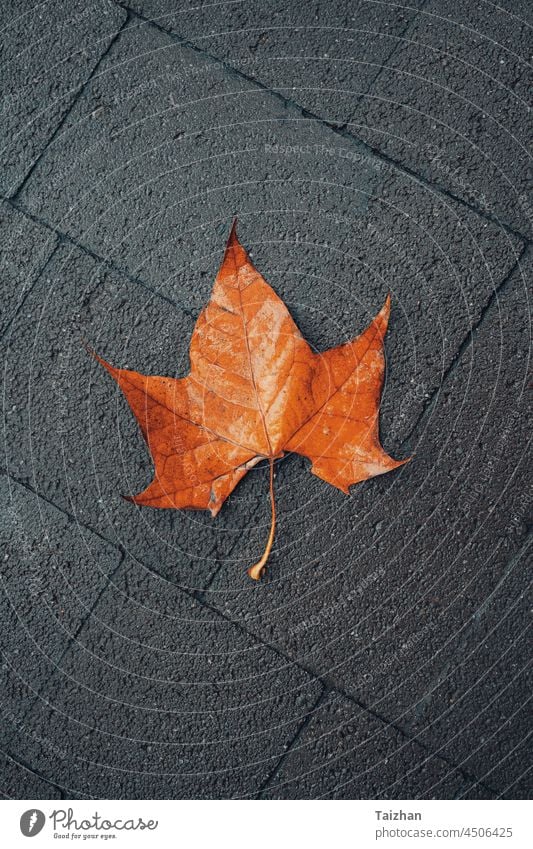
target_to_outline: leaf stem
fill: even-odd
[[[269,487],[270,491],[271,511],[271,524],[270,531],[264,553],[259,561],[247,570],[249,576],[255,580],[260,580],[264,571],[268,559],[272,548],[275,533],[276,519],[276,513],[274,491],[274,458],[269,458],[270,472],[270,483]]]

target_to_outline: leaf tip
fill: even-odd
[[[107,367],[107,364],[95,351],[84,337],[81,338],[81,343],[91,358],[95,360],[101,364]]]
[[[414,458],[411,456],[406,458],[398,460],[394,459],[395,458],[390,457],[391,462],[392,461],[389,469],[385,469],[385,471],[393,471],[396,469],[400,468],[410,462]]]
[[[237,230],[237,216],[233,220],[230,232],[227,243],[227,248],[231,247],[239,243],[236,230]]]
[[[90,356],[106,369],[107,371],[113,375],[117,370],[110,364],[101,357],[83,340],[83,343],[86,349]]]

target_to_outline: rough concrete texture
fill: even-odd
[[[232,4],[175,4],[166,0],[136,0],[131,5],[146,18],[201,50],[221,58],[231,67],[363,141],[394,162],[407,166],[434,184],[519,228],[531,228],[532,212],[527,180],[531,175],[528,151],[531,78],[530,6],[518,2],[507,9],[482,2],[463,3],[458,0],[421,0],[404,5],[344,1],[333,4],[287,4],[277,0],[237,3],[229,14]]]
[[[263,793],[261,798],[334,798],[409,798],[413,796],[424,798],[461,798],[463,794],[473,792],[472,781],[467,780],[450,765],[433,758],[414,741],[406,740],[399,731],[389,726],[384,728],[381,722],[338,694],[331,694],[310,713],[306,728],[295,742]],[[420,793],[422,785],[426,791]]]
[[[55,249],[58,241],[57,235],[52,231],[48,231],[37,225],[24,215],[5,202],[0,202],[0,225],[2,233],[2,253],[0,259],[0,335],[4,335],[17,312],[22,309],[25,298]]]
[[[93,0],[88,4],[79,0],[72,0],[67,4],[57,0],[31,5],[20,0],[9,0],[6,10],[3,3],[2,60],[2,139],[0,151],[0,191],[9,197],[18,189],[60,125],[71,105],[125,20],[125,13],[109,0]]]
[[[352,102],[366,92],[386,62],[423,2],[418,0],[405,6],[388,6],[372,3],[344,0],[331,4],[288,4],[280,0],[254,1],[246,3],[198,4],[175,4],[166,0],[134,0],[131,6],[144,18],[193,46],[199,51],[219,58],[240,73],[326,120],[336,120],[339,116],[339,104],[349,97]]]
[[[526,157],[527,7],[427,0],[404,7],[372,3],[197,3],[133,0],[130,6],[109,1],[89,5],[8,3],[2,78],[5,88],[0,347],[3,362],[2,544],[2,783],[3,796],[29,798],[519,798],[530,794],[528,734],[529,523],[531,513],[528,372],[531,331],[528,293],[532,270]],[[310,474],[307,460],[291,455],[275,466],[279,525],[266,579],[256,586],[245,574],[264,546],[270,520],[265,466],[259,464],[238,486],[215,521],[202,512],[138,509],[120,497],[142,490],[152,477],[152,463],[126,402],[88,350],[143,373],[181,376],[187,372],[189,335],[210,291],[233,216],[254,262],[286,302],[310,343],[319,351],[360,333],[391,291],[393,301],[381,422],[382,441],[392,455],[413,460],[395,472],[354,487],[348,498]]]
[[[27,734],[21,754],[69,794],[72,790],[93,796],[138,798],[163,797],[221,797],[253,795],[261,789],[321,692],[321,685],[310,675],[246,635],[238,628],[137,564],[128,561],[113,578],[111,586],[60,663],[45,698],[35,703],[25,722],[37,735]],[[61,751],[55,751],[50,741],[61,740]]]
[[[3,571],[2,618],[5,627],[3,650],[3,671],[26,690],[30,699],[45,689],[57,663],[85,620],[89,617],[95,601],[122,559],[119,551],[94,535],[84,532],[73,520],[28,489],[3,476],[1,480],[2,503],[5,507],[2,517],[1,535]]]
[[[392,484],[384,477],[353,490],[351,501],[308,530],[304,514],[288,533],[291,545],[283,547],[284,531],[279,531],[277,579],[259,593],[241,581],[241,593],[225,568],[218,572],[205,599],[267,639],[372,709],[388,717],[458,763],[477,764],[476,775],[502,770],[502,780],[519,779],[524,765],[522,758],[512,770],[512,749],[523,744],[527,726],[523,687],[527,674],[528,540],[527,523],[532,501],[527,444],[531,406],[526,399],[528,330],[523,317],[525,267],[515,273],[487,312],[473,343],[467,346],[406,445],[414,454],[412,462],[401,471],[401,480]],[[492,738],[505,723],[505,761]],[[290,471],[284,463],[279,474],[286,474],[288,494]],[[318,481],[317,502],[327,496]]]

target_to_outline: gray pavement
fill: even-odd
[[[3,447],[0,463],[2,570],[1,793],[14,798],[524,798],[531,793],[528,653],[531,489],[529,438],[532,406],[527,384],[531,338],[529,296],[532,267],[527,98],[531,31],[527,3],[422,1],[406,6],[367,2],[189,4],[155,0],[24,4],[11,0],[5,4],[2,63],[4,99],[0,211],[2,252],[0,342],[3,364]],[[114,364],[151,374],[184,375],[195,320],[210,291],[233,216],[238,215],[240,238],[317,351],[351,337],[364,328],[390,291],[393,301],[381,422],[382,441],[392,455],[414,459],[396,472],[354,487],[348,498],[310,474],[307,460],[290,455],[277,466],[278,533],[266,579],[256,586],[245,575],[268,534],[267,471],[260,465],[244,478],[214,521],[205,513],[139,509],[120,498],[143,489],[153,475],[150,459],[125,400],[84,348],[86,342]]]

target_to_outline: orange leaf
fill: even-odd
[[[283,302],[254,267],[237,237],[234,223],[210,300],[197,319],[190,346],[190,374],[182,379],[142,375],[138,372],[116,368],[97,357],[122,389],[147,441],[155,466],[154,480],[143,492],[128,499],[136,504],[165,508],[209,509],[213,517],[248,470],[262,460],[269,459],[272,520],[268,542],[261,560],[247,571],[253,579],[260,579],[272,546],[275,526],[275,507],[273,489],[273,462],[289,450],[310,458],[313,473],[347,494],[350,485],[394,469],[408,461],[392,459],[381,447],[378,430],[379,405],[385,366],[383,343],[390,311],[390,297],[368,328],[353,341],[316,355],[303,338]]]

